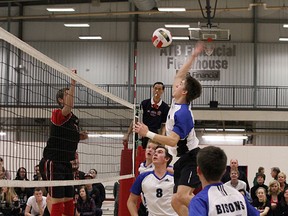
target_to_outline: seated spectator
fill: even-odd
[[[239,191],[241,189],[242,189],[246,191],[247,191],[246,187],[246,183],[243,181],[238,179],[239,175],[239,171],[237,169],[235,170],[231,170],[230,172],[230,176],[231,180],[225,183],[225,185],[230,186],[234,188]]]
[[[267,199],[271,200],[270,201],[271,207],[271,213],[275,215],[275,216],[278,215],[273,213],[275,211],[279,203],[281,198],[280,192],[280,185],[278,181],[274,179],[269,183]]]
[[[280,171],[279,167],[272,167],[271,169],[271,173],[270,173],[272,178],[276,180],[278,180],[278,175],[280,172]]]
[[[100,197],[100,192],[96,186],[94,185],[96,184],[86,184],[85,186],[87,190],[89,196],[94,200],[96,207],[96,216],[101,216],[103,214],[102,210],[100,206],[102,206],[101,195]],[[93,179],[93,176],[89,173],[88,172],[85,176],[85,179]]]
[[[257,180],[258,174],[261,174],[259,173],[263,174],[264,181],[265,183],[266,175],[264,174],[265,170],[263,166],[262,168],[261,165],[258,169],[258,171],[255,176],[253,182],[253,186],[256,186],[257,184]]]
[[[95,205],[99,208],[103,207],[102,206],[102,204],[106,198],[106,194],[105,189],[102,183],[98,182],[100,183],[97,183],[93,184],[93,187],[95,187],[99,190],[100,194],[100,197],[101,203],[97,206],[97,204]],[[89,172],[93,177],[95,180],[97,177],[97,170],[95,169],[90,169]]]
[[[26,205],[25,212],[25,216],[30,216],[43,215],[44,211],[46,207],[46,198],[47,197],[43,196],[43,193],[40,187],[34,189],[34,195],[29,197]]]
[[[79,190],[79,197],[77,201],[76,208],[76,216],[84,216],[88,215],[95,216],[96,208],[94,201],[88,194],[87,189],[84,187],[86,186],[81,186]]]
[[[245,182],[246,184],[246,191],[250,191],[249,183],[247,179],[247,175],[242,171],[239,170],[238,160],[236,159],[231,159],[230,162],[230,167],[227,167],[226,171],[221,180],[224,183],[229,182],[227,181],[231,180],[230,175],[230,170],[238,170],[239,173],[238,178],[240,180]]]
[[[36,165],[34,168],[35,175],[34,173],[33,177],[33,181],[41,181],[43,180],[42,176],[40,172],[39,165]],[[41,187],[41,190],[43,194],[43,196],[47,196],[47,191],[45,187]],[[35,191],[35,188],[34,189]]]
[[[256,194],[257,198],[253,200],[252,205],[260,212],[260,216],[269,216],[270,214],[270,210],[271,206],[269,200],[267,198],[265,189],[261,187],[259,187],[256,192]]]
[[[4,167],[4,162],[3,158],[0,157],[0,180],[2,179],[6,180],[10,180],[11,179],[11,175],[10,175],[9,171],[7,171]]]
[[[277,179],[280,185],[280,191],[282,192],[285,190],[283,189],[287,187],[286,178],[286,174],[284,172],[280,172],[279,174],[278,172]]]
[[[24,211],[26,207],[26,203],[29,197],[33,195],[31,188],[17,188],[19,187],[15,188],[15,191],[20,201],[20,206],[22,210],[23,211]],[[29,179],[27,177],[27,172],[25,168],[24,167],[20,167],[17,171],[17,172],[15,180],[20,180],[29,181]]]
[[[285,189],[282,194],[281,199],[277,207],[275,216],[277,215],[278,216],[288,216],[288,188],[285,188]]]
[[[0,213],[1,211],[4,215],[5,216],[14,216],[20,214],[20,212],[21,212],[19,199],[13,188],[6,187],[2,187],[1,189],[0,198],[1,203],[0,204]]]
[[[266,196],[268,193],[268,186],[264,184],[264,174],[262,173],[258,173],[257,179],[255,180],[257,180],[257,184],[256,185],[252,187],[250,192],[252,200],[256,199],[257,198],[256,196],[256,192],[259,187],[263,187],[266,191]]]

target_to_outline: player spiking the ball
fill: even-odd
[[[148,128],[144,123],[139,122],[134,125],[134,131],[142,136],[147,137],[163,145],[168,145],[171,153],[180,157],[174,165],[174,183],[175,181],[174,193],[172,201],[172,205],[176,212],[181,216],[188,216],[188,206],[192,197],[192,193],[200,184],[196,169],[197,168],[196,157],[199,150],[198,144],[199,142],[196,136],[194,128],[194,120],[191,108],[191,102],[200,96],[202,91],[202,86],[196,79],[190,76],[188,72],[197,56],[203,51],[204,47],[203,42],[198,42],[195,46],[193,52],[175,76],[173,84],[173,100],[167,117],[166,126],[166,130],[167,136],[156,134],[148,130]]]

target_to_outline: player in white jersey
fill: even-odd
[[[147,146],[145,150],[145,161],[140,164],[138,170],[140,175],[141,174],[145,172],[154,170],[154,165],[152,159],[155,152],[155,148],[159,145],[151,140],[148,140],[148,142]]]
[[[234,188],[225,185],[220,181],[226,169],[227,157],[224,151],[218,147],[210,146],[204,148],[199,151],[197,157],[197,161],[198,165],[197,170],[200,180],[202,184],[203,190],[193,197],[189,205],[189,216],[255,216],[259,216],[259,212],[255,209],[241,193]]]
[[[144,123],[139,122],[134,125],[134,131],[141,135],[149,138],[163,145],[167,145],[172,151],[180,157],[174,165],[174,181],[175,185],[174,189],[174,193],[172,201],[172,205],[176,212],[181,216],[188,216],[188,206],[191,199],[194,189],[200,186],[200,181],[197,175],[196,169],[197,165],[196,161],[196,157],[199,150],[198,144],[199,142],[196,136],[194,128],[194,120],[191,108],[191,102],[200,96],[202,91],[202,87],[200,83],[188,73],[195,59],[204,49],[204,44],[198,41],[191,55],[176,74],[174,78],[173,87],[173,100],[167,117],[166,126],[166,130],[167,136],[156,134],[148,130],[148,127]]]
[[[137,202],[139,197],[142,191],[144,194],[146,199],[149,216],[177,216],[177,213],[172,209],[171,202],[173,193],[173,189],[174,183],[173,176],[167,172],[167,167],[172,160],[172,156],[168,153],[168,149],[162,146],[157,146],[155,153],[153,156],[153,163],[155,167],[153,171],[146,172],[139,175],[134,183],[131,188],[130,192],[131,192],[127,202],[127,206],[131,215],[132,216],[138,216],[137,207]]]

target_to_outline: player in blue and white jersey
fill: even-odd
[[[203,190],[193,197],[189,205],[189,216],[234,216],[259,216],[259,213],[240,192],[233,188],[222,184],[221,179],[226,169],[227,157],[224,151],[218,147],[209,146],[202,149],[198,152],[197,159],[198,166],[197,168],[197,172],[201,182]]]
[[[166,121],[166,132],[167,136],[156,134],[148,130],[148,127],[144,123],[139,122],[134,125],[134,131],[142,136],[147,137],[163,145],[169,146],[169,151],[174,154],[180,157],[174,165],[174,183],[175,183],[173,199],[172,200],[172,205],[179,216],[188,216],[188,206],[191,199],[194,189],[200,186],[200,181],[197,175],[196,168],[197,168],[196,157],[199,150],[198,145],[199,141],[196,136],[194,128],[194,120],[191,108],[191,102],[200,96],[202,91],[202,87],[200,83],[188,73],[195,59],[204,50],[204,44],[198,41],[191,55],[176,74],[174,78],[173,89],[173,100]]]
[[[171,203],[173,192],[174,180],[172,175],[167,172],[167,167],[172,160],[172,156],[168,153],[168,149],[163,146],[157,146],[155,153],[153,156],[153,163],[155,167],[153,171],[146,172],[139,175],[134,183],[131,188],[130,192],[131,192],[127,202],[127,206],[131,215],[132,216],[138,216],[137,207],[137,202],[141,192],[144,194],[149,214],[149,216],[177,216],[177,213],[172,209]]]

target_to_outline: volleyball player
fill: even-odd
[[[259,213],[240,192],[233,188],[223,184],[221,181],[221,177],[222,177],[226,169],[227,157],[224,151],[218,147],[209,146],[200,150],[197,156],[197,161],[198,165],[197,170],[198,175],[202,184],[203,190],[193,197],[190,203],[189,208],[189,215],[192,216],[196,215],[199,216],[218,215],[233,216],[237,215],[242,216],[259,216]]]
[[[73,180],[73,175],[72,166],[70,162],[75,159],[75,155],[79,141],[88,138],[87,133],[79,131],[79,119],[71,112],[74,105],[74,98],[76,81],[72,78],[70,88],[65,88],[58,91],[56,97],[57,102],[61,107],[61,108],[53,110],[51,119],[50,132],[46,147],[44,148],[43,157],[40,163],[41,172],[45,179],[50,180]],[[49,188],[49,193],[52,198],[51,199],[52,205],[50,215],[53,216],[60,216],[65,215],[70,216],[74,216],[74,206],[73,202],[74,192],[73,186],[59,186]],[[72,70],[73,73],[76,73],[76,70]]]
[[[195,47],[193,52],[180,69],[175,76],[173,86],[173,98],[166,122],[166,130],[167,136],[156,134],[148,130],[148,128],[144,123],[139,122],[134,125],[134,131],[142,136],[147,137],[163,145],[168,145],[170,151],[180,157],[174,165],[174,183],[175,181],[174,193],[172,201],[172,205],[176,212],[181,216],[188,215],[188,206],[192,196],[193,190],[201,185],[196,171],[197,166],[196,157],[199,150],[198,144],[199,142],[196,136],[194,128],[194,120],[191,108],[191,102],[201,95],[202,88],[200,83],[189,75],[188,72],[197,56],[203,51],[205,45],[201,42],[198,42]]]
[[[172,156],[168,153],[168,149],[163,146],[157,146],[155,152],[153,156],[153,163],[155,167],[153,171],[145,172],[139,175],[134,183],[131,188],[129,197],[127,202],[127,206],[131,216],[138,216],[137,207],[138,199],[142,191],[145,197],[148,211],[150,215],[158,215],[173,216],[177,216],[177,213],[173,209],[171,205],[171,198],[172,200],[174,182],[173,177],[168,171],[167,173],[167,167],[172,160]]]

